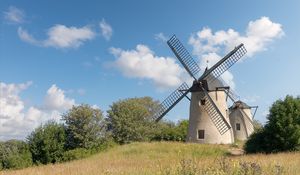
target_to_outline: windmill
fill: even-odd
[[[214,65],[210,68],[205,70],[203,74],[198,79],[198,76],[200,69],[189,53],[174,35],[166,42],[185,69],[194,80],[192,86],[190,87],[184,82],[160,104],[153,116],[153,120],[158,121],[162,119],[175,105],[185,97],[187,97],[190,101],[190,109],[189,124],[187,140],[191,142],[206,143],[232,143],[234,140],[227,112],[227,107],[226,100],[227,96],[225,90],[230,91],[230,89],[223,86],[222,82],[217,78],[221,75],[240,59],[246,52],[244,45],[240,44]],[[186,95],[191,92],[191,99]]]
[[[232,128],[235,140],[246,140],[254,131],[253,120],[257,110],[258,106],[250,106],[243,102],[239,100],[238,101],[234,101],[233,105],[229,108],[230,113],[229,116],[230,121]],[[252,114],[251,109],[255,109],[254,114]]]

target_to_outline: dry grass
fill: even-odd
[[[250,155],[235,157],[228,156],[227,153],[229,146],[221,145],[205,145],[165,142],[157,142],[153,143],[135,143],[127,145],[115,147],[107,151],[85,159],[60,164],[32,167],[21,170],[9,171],[1,171],[0,175],[22,175],[26,174],[31,175],[85,175],[108,174],[128,174],[132,175],[145,174],[203,174],[252,174],[279,174],[296,175],[300,173],[300,153],[286,153],[266,155],[261,154],[255,155]],[[253,172],[247,169],[258,169]]]

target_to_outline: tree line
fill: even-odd
[[[86,157],[90,155],[106,149],[117,144],[127,144],[131,142],[144,141],[185,141],[187,135],[188,121],[183,120],[176,123],[163,120],[157,123],[152,121],[151,117],[160,103],[149,97],[143,97],[141,98],[130,98],[117,101],[111,105],[105,117],[101,109],[96,109],[87,104],[83,104],[78,106],[73,106],[70,110],[63,114],[61,122],[49,121],[36,128],[31,134],[27,136],[25,141],[15,140],[11,140],[4,142],[0,142],[0,169],[18,168],[22,168],[34,165],[63,162]],[[256,123],[256,130],[245,143],[244,148],[247,153],[273,153],[285,151],[300,151],[300,97],[286,96],[285,99],[275,101],[271,107],[270,112],[267,118],[267,122],[264,126],[260,126]]]
[[[34,165],[63,162],[85,157],[103,150],[117,144],[125,144],[138,141],[185,141],[188,123],[188,121],[184,120],[177,123],[169,121],[162,121],[158,123],[154,123],[151,119],[152,114],[160,103],[149,97],[143,97],[141,98],[130,98],[118,101],[112,104],[107,112],[107,116],[104,115],[101,109],[94,108],[87,104],[82,104],[78,106],[74,106],[62,115],[62,121],[58,122],[51,120],[37,127],[32,133],[27,136],[25,141],[15,140],[11,140],[4,142],[0,142],[0,169],[22,168]]]

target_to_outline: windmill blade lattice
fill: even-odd
[[[238,101],[240,97],[232,90],[231,89],[230,87],[228,90],[228,95],[230,99],[234,102]]]
[[[235,102],[239,100],[240,98],[239,94],[238,96],[237,93],[233,90],[232,89],[225,81],[222,77],[219,77],[219,78],[222,82],[225,87],[229,87],[229,88],[225,90],[225,91],[227,95],[232,101],[233,102]]]
[[[162,102],[156,110],[155,114],[154,114],[152,119],[156,121],[156,122],[162,119],[167,113],[168,112],[183,98],[188,94],[190,90],[189,89],[188,85],[184,82]]]
[[[200,71],[200,69],[198,65],[194,60],[189,53],[182,44],[176,37],[174,34],[167,42],[167,43],[171,49],[174,53],[177,58],[181,63],[190,75],[196,80],[197,80],[197,76]]]
[[[232,128],[230,126],[222,114],[219,110],[218,108],[209,95],[207,91],[203,88],[203,90],[205,94],[204,98],[205,102],[204,108],[210,117],[212,121],[218,130],[221,135],[222,135]]]
[[[203,75],[200,79],[203,78],[203,79],[209,75],[210,74],[214,76],[209,76],[207,80],[209,84],[211,82],[212,82],[221,75],[225,72],[234,64],[243,56],[245,55],[247,51],[244,46],[245,45],[241,44],[228,54],[211,68],[207,71],[207,73]]]

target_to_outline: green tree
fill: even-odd
[[[29,147],[24,141],[12,140],[11,140],[4,142],[0,142],[0,170],[3,169],[8,169],[12,168],[17,169],[27,167],[31,165],[32,165],[32,159]]]
[[[270,113],[267,119],[268,119],[267,124],[260,130],[251,137],[247,142],[245,146],[246,151],[251,152],[265,152],[269,153],[273,152],[290,151],[300,150],[300,97],[294,98],[291,96],[286,96],[285,100],[278,100],[274,103],[270,109]]]
[[[159,104],[158,101],[154,101],[151,97],[143,97],[141,98],[131,98],[119,101],[114,103],[110,106],[110,110],[108,110],[108,128],[112,133],[112,135],[116,142],[123,144],[128,143],[134,141],[141,141],[150,140],[154,133],[153,131],[155,126],[153,122],[150,119],[150,118]]]
[[[263,127],[262,123],[261,123],[257,120],[253,120],[254,131],[256,131],[262,129]]]
[[[90,106],[86,104],[84,104],[77,106],[73,106],[67,113],[63,115],[63,119],[65,123],[67,138],[67,148],[69,149],[80,148],[84,148],[88,149],[92,148],[96,148],[103,142],[105,135],[105,124],[103,115],[101,109],[95,109]]]
[[[44,125],[42,125],[34,130],[28,137],[28,142],[32,156],[33,162],[37,164],[41,163],[43,164],[60,162],[62,160],[66,138],[65,130],[62,124],[59,124],[54,121],[49,121]]]
[[[170,121],[161,121],[158,123],[157,124],[155,128],[155,134],[152,140],[156,140],[161,141],[163,140],[168,141],[185,141],[187,136],[188,122],[188,120],[184,120],[180,121],[176,124]]]

